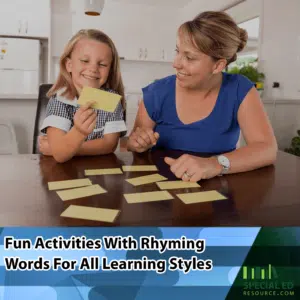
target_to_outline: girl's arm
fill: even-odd
[[[60,162],[64,162],[72,158],[79,150],[84,142],[86,138],[93,130],[96,124],[96,120],[97,114],[88,106],[83,106],[78,110],[74,116],[74,125],[68,133],[60,129],[52,127],[47,127],[47,134],[49,146],[51,150],[52,154],[56,161]]]
[[[100,139],[90,140],[83,143],[80,148],[76,154],[77,155],[99,155],[108,154],[114,152],[117,148],[120,135],[120,133],[110,133],[112,134],[108,134],[104,135],[104,137]]]

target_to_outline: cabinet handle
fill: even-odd
[[[142,48],[140,48],[139,55],[140,60],[142,56]]]
[[[21,32],[21,28],[22,24],[20,20],[19,21],[19,26],[18,31],[19,35]]]
[[[147,56],[147,48],[145,48],[145,55],[144,57],[146,60]]]
[[[27,35],[28,29],[28,21],[26,19],[26,27],[25,32]]]
[[[162,59],[165,60],[165,52],[166,51],[162,50]]]

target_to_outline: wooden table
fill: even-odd
[[[92,157],[77,157],[64,164],[58,164],[52,158],[35,155],[0,156],[1,167],[0,174],[0,188],[1,192],[0,209],[0,226],[170,226],[300,226],[300,158],[280,151],[275,166],[271,166],[245,173],[227,175],[200,182],[202,191],[211,190],[217,190],[227,196],[228,200],[186,205],[177,198],[173,200],[138,204],[128,204],[122,194],[126,193],[153,191],[159,189],[155,184],[151,184],[135,187],[123,180],[127,178],[150,174],[149,172],[134,172],[121,175],[97,176],[89,176],[93,183],[98,183],[109,192],[100,195],[62,202],[55,191],[48,191],[47,182],[52,181],[85,178],[84,169],[120,167],[124,165],[156,164],[161,174],[171,179],[176,179],[162,159],[166,156],[177,157],[183,153],[172,151],[155,151],[151,153],[133,154],[129,152],[118,152],[111,155]],[[64,218],[59,215],[71,204],[83,205],[106,208],[120,209],[121,213],[114,224]],[[173,196],[177,193],[198,191],[198,189],[171,190]]]

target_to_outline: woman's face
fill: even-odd
[[[190,42],[186,39],[182,38],[180,33],[177,38],[176,55],[174,59],[173,66],[176,70],[176,74],[178,83],[181,87],[194,89],[202,85],[206,81],[210,79],[213,73],[216,68],[216,62],[209,56],[201,52]]]

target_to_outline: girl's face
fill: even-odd
[[[81,38],[75,45],[70,58],[67,59],[66,64],[66,69],[71,75],[73,83],[79,95],[84,86],[95,88],[99,88],[105,84],[109,75],[111,65],[112,61],[112,52],[110,48],[107,44],[91,39],[85,38]]]
[[[176,55],[174,59],[173,66],[176,70],[177,82],[181,87],[193,89],[198,87],[209,80],[212,76],[214,74],[218,73],[218,64],[209,56],[201,52],[193,45],[185,39],[181,38],[180,33],[177,38]]]

